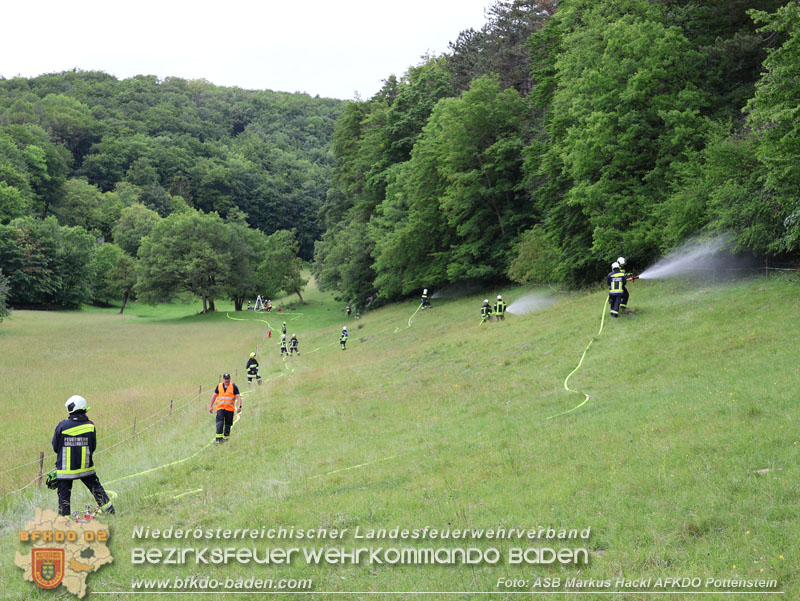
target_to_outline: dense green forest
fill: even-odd
[[[390,78],[372,99],[348,104],[335,130],[333,183],[322,211],[326,229],[315,250],[315,271],[321,284],[360,304],[373,297],[392,299],[468,278],[481,281],[558,282],[574,286],[601,279],[616,256],[623,255],[640,267],[692,236],[725,232],[738,250],[795,257],[800,249],[800,129],[800,4],[778,0],[620,0],[506,0],[491,6],[483,29],[462,32],[446,56],[428,58],[398,79]]]
[[[601,279],[613,258],[623,255],[640,268],[690,237],[726,233],[737,250],[797,259],[800,248],[800,2],[780,0],[498,0],[486,9],[486,23],[478,30],[463,31],[442,56],[426,56],[399,77],[389,75],[372,99],[348,102],[282,93],[217,87],[207,82],[143,76],[121,81],[102,73],[80,71],[0,81],[0,319],[8,304],[73,306],[136,296],[157,302],[186,291],[200,296],[212,307],[215,298],[242,300],[259,293],[302,292],[299,261],[311,259],[319,283],[360,308],[466,279],[580,285]]]
[[[285,266],[271,267],[264,252],[278,239],[287,243],[293,259],[310,259],[321,230],[318,214],[330,185],[332,132],[345,104],[341,101],[296,94],[219,87],[203,81],[140,76],[121,81],[105,73],[78,71],[0,81],[0,275],[0,287],[12,305],[78,306],[81,302],[126,299],[133,294],[152,300],[165,300],[186,289],[207,298],[213,308],[213,298],[240,298],[279,291],[277,282],[285,282]],[[192,266],[173,263],[154,280],[155,257],[179,256],[193,261]],[[160,246],[152,239],[140,249],[141,240],[162,234]],[[162,236],[169,231],[183,236],[179,243]]]

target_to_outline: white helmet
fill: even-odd
[[[617,262],[618,263],[620,267],[624,267],[626,264],[626,259],[623,257],[618,257]]]
[[[427,294],[428,293],[428,289],[424,289],[423,292],[423,294]]]
[[[616,270],[620,268],[620,266],[618,262],[613,262],[611,266],[612,269]]]
[[[497,300],[502,300],[502,296],[500,295],[498,295],[497,298]]]
[[[87,402],[85,398],[78,395],[74,395],[69,397],[65,403],[65,407],[70,414],[80,410],[87,411],[88,409]]]
[[[256,354],[255,352],[251,352],[250,355],[251,358],[253,358],[257,355]]]
[[[483,303],[484,301],[484,305],[485,304],[489,302],[488,299],[484,299]]]

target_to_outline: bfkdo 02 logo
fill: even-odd
[[[23,542],[35,542],[39,541],[46,542],[63,542],[76,543],[80,537],[83,541],[90,542],[107,542],[109,534],[108,530],[102,530],[98,531],[88,530],[81,532],[74,530],[23,530],[19,532],[19,540]]]
[[[96,519],[72,521],[69,517],[57,515],[54,511],[36,508],[34,520],[27,523],[18,534],[20,542],[34,545],[32,549],[23,553],[17,552],[13,563],[24,571],[23,578],[44,589],[54,589],[59,586],[65,587],[69,592],[83,598],[87,591],[87,577],[102,566],[112,562],[113,558],[106,544],[110,536],[109,528]]]

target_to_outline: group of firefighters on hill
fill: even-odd
[[[58,424],[53,435],[52,446],[56,456],[56,468],[48,474],[47,486],[58,491],[58,507],[60,515],[70,515],[70,504],[72,485],[75,480],[79,480],[90,490],[98,505],[94,512],[115,513],[114,506],[94,471],[93,456],[96,446],[96,432],[94,424],[86,415],[89,408],[84,397],[73,395],[65,403],[69,416]],[[242,397],[236,384],[231,381],[231,375],[226,372],[212,394],[209,410],[212,415],[216,409],[216,444],[222,444],[229,439],[235,413],[242,412]],[[617,318],[620,312],[627,313],[629,294],[625,283],[638,278],[625,271],[626,259],[620,256],[611,266],[611,271],[605,279],[609,289],[610,316]],[[504,320],[506,305],[500,294],[492,307],[486,298],[481,307],[481,323],[495,319]],[[299,352],[296,334],[292,334],[287,347],[286,336],[286,323],[283,321],[280,348],[282,357]],[[251,352],[246,367],[248,384],[255,380],[260,386],[261,378],[258,372],[259,366],[255,352]],[[344,326],[339,337],[340,348],[345,351],[348,337],[347,327]],[[431,305],[428,296],[428,289],[423,289],[421,309],[429,309]]]
[[[480,310],[481,316],[481,324],[487,321],[491,321],[495,319],[499,321],[504,321],[506,306],[505,302],[503,300],[501,295],[498,295],[494,306],[491,306],[488,299],[484,299],[483,303]]]

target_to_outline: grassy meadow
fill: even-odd
[[[16,312],[0,325],[0,379],[7,384],[1,402],[8,425],[2,444],[3,470],[34,461],[0,478],[0,573],[9,599],[68,599],[69,592],[38,590],[13,564],[14,550],[27,551],[14,537],[36,507],[56,508],[55,492],[34,486],[8,495],[33,480],[39,451],[45,451],[45,470],[53,463],[50,439],[70,394],[86,396],[98,431],[97,475],[116,496],[117,515],[104,518],[111,525],[113,564],[88,577],[90,593],[118,591],[98,598],[131,599],[135,578],[311,578],[314,589],[289,598],[338,599],[400,598],[461,599],[496,598],[613,599],[689,598],[699,596],[668,587],[657,594],[614,584],[617,578],[777,579],[782,599],[800,598],[800,440],[796,326],[800,309],[800,282],[775,276],[707,287],[679,280],[637,281],[630,286],[632,314],[600,324],[606,293],[600,289],[560,295],[554,306],[479,326],[480,301],[501,292],[510,304],[531,291],[514,287],[456,299],[434,299],[432,310],[416,313],[418,300],[388,306],[354,320],[329,296],[311,288],[304,303],[277,313],[234,312],[222,302],[216,314],[198,315],[198,303],[153,307],[132,304],[121,317],[114,308],[66,312]],[[410,541],[307,541],[133,540],[133,527],[259,528],[263,525],[305,528],[405,528],[540,527],[592,529],[588,541],[529,540],[426,541],[433,547],[498,547],[504,555],[514,546],[588,547],[592,559],[584,566],[484,564],[472,566],[308,565],[300,559],[288,566],[226,565],[141,566],[130,563],[131,547],[204,546],[423,546]],[[245,394],[243,413],[227,446],[210,446],[215,423],[208,411],[210,386],[227,370]],[[611,590],[630,594],[583,595],[534,585],[536,577],[612,580]],[[301,356],[282,361],[278,349],[280,323],[300,339]],[[264,385],[248,386],[243,371],[249,352],[258,348]],[[346,322],[350,335],[346,351],[339,350],[338,333]],[[77,483],[72,506],[79,509],[89,496]],[[565,390],[564,382],[593,338],[585,359]],[[517,587],[497,586],[498,577],[525,581]],[[255,593],[230,595],[238,599],[274,597]],[[756,592],[737,598],[766,599],[772,595]],[[158,594],[159,599],[188,598],[185,594]],[[175,399],[173,415],[165,418],[170,399]],[[705,599],[731,598],[713,591]]]

